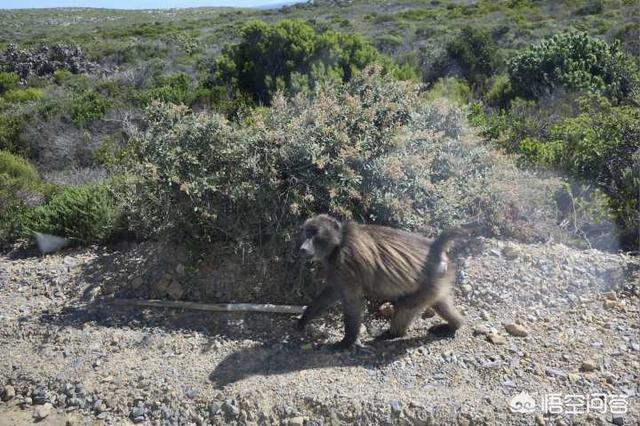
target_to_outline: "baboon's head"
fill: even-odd
[[[342,241],[342,225],[338,220],[325,214],[320,214],[306,220],[302,227],[303,231],[304,241],[300,248],[301,252],[317,261],[321,261],[327,258]]]

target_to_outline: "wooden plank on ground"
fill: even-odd
[[[102,299],[106,303],[119,306],[136,306],[196,310],[219,312],[260,312],[290,314],[301,314],[304,310],[305,306],[291,305],[259,304],[245,303],[209,304],[184,301],[155,300],[147,299],[129,299],[118,298],[114,299]]]

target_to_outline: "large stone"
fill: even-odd
[[[510,335],[518,337],[526,337],[528,334],[528,330],[521,325],[514,323],[510,323],[512,324],[506,324],[504,325],[505,329]]]

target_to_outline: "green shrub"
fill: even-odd
[[[156,86],[141,93],[142,104],[146,105],[153,100],[170,103],[182,103],[190,106],[198,100],[209,97],[211,92],[206,88],[197,86],[191,77],[185,73],[177,73],[166,76],[161,76],[157,81]]]
[[[501,61],[496,44],[491,37],[490,33],[486,30],[474,27],[466,26],[461,31],[447,46],[447,50],[449,57],[461,67],[462,75],[470,82],[475,85],[480,86],[488,77],[492,76],[501,65]]]
[[[621,44],[621,49],[633,58],[635,58],[637,63],[640,63],[640,23],[636,22],[632,23],[628,23],[624,25],[614,34],[614,39]]]
[[[635,63],[620,50],[618,42],[610,45],[585,33],[566,33],[556,35],[518,54],[510,61],[508,69],[509,75],[515,95],[531,98],[539,98],[550,93],[557,88],[580,89],[603,94],[616,102],[630,101],[635,102],[639,101],[640,79],[638,69]]]
[[[148,111],[148,129],[134,139],[135,155],[130,156],[126,167],[132,179],[123,204],[128,206],[129,222],[140,235],[157,234],[188,240],[224,240],[269,250],[271,255],[293,255],[301,221],[313,213],[326,212],[342,218],[352,218],[430,232],[476,219],[487,225],[491,233],[536,238],[546,234],[537,227],[554,226],[555,216],[546,207],[544,196],[554,185],[518,171],[512,163],[490,150],[465,131],[463,115],[444,103],[426,104],[419,100],[416,87],[366,71],[345,85],[323,87],[313,98],[299,96],[289,100],[279,95],[274,97],[272,108],[258,109],[239,123],[230,122],[220,115],[198,114],[183,106],[152,105]]]
[[[581,103],[581,112],[578,116],[564,120],[552,128],[548,144],[553,148],[549,159],[569,171],[572,175],[597,184],[610,198],[610,204],[625,235],[625,243],[633,243],[630,247],[636,248],[640,246],[639,232],[640,228],[640,147],[640,109],[628,106],[613,106],[603,98],[584,98]]]
[[[19,82],[20,82],[20,78],[17,74],[8,72],[0,72],[0,95],[9,90],[16,88]]]
[[[579,16],[596,15],[602,13],[603,9],[603,5],[602,0],[588,0],[585,5],[576,10],[574,13]]]
[[[462,107],[472,102],[473,96],[470,87],[464,80],[453,77],[446,77],[438,80],[429,90],[426,95],[426,99],[433,100],[440,98],[446,98],[456,105]]]
[[[5,246],[19,236],[25,214],[33,205],[38,203],[43,197],[42,193],[43,189],[34,167],[25,160],[6,151],[0,151],[0,247]]]
[[[38,180],[38,174],[35,168],[25,160],[6,151],[0,151],[0,173],[13,179],[17,179],[23,182],[34,182]]]
[[[3,97],[7,102],[14,103],[21,102],[38,101],[44,99],[44,93],[42,89],[32,88],[28,88],[24,89],[11,89],[4,93]]]
[[[28,118],[19,110],[9,111],[7,110],[3,111],[0,107],[0,150],[6,150],[13,153],[21,155],[28,155],[31,153],[30,147],[25,145],[20,139],[21,134],[28,122]]]
[[[241,41],[237,44],[226,47],[215,62],[209,84],[215,93],[227,94],[234,93],[238,90],[251,96],[256,103],[269,104],[274,93],[278,90],[285,90],[291,92],[304,92],[316,86],[317,83],[329,81],[338,82],[350,80],[355,73],[369,64],[383,61],[376,49],[360,36],[329,31],[317,33],[311,25],[299,20],[284,20],[270,26],[262,21],[251,21],[244,25],[241,32]]]
[[[72,116],[73,122],[79,126],[85,126],[96,120],[101,119],[109,109],[113,108],[113,102],[104,96],[96,92],[92,91],[79,95],[75,96],[72,105]]]
[[[513,90],[508,76],[502,74],[494,77],[488,83],[488,89],[483,95],[484,100],[490,107],[497,107],[501,109],[505,109],[509,107],[512,99],[514,98]]]
[[[395,34],[383,34],[375,38],[375,44],[378,49],[382,51],[387,52],[392,51],[403,45],[404,43],[403,37]]]
[[[80,244],[87,244],[107,241],[117,232],[120,221],[120,215],[108,186],[102,184],[77,187],[67,187],[52,196],[47,203],[37,207],[28,213],[23,226],[23,233],[40,232],[63,236],[71,239]]]

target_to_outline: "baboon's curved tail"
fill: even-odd
[[[470,236],[470,231],[469,226],[462,227],[448,230],[442,232],[431,245],[424,268],[422,283],[421,287],[413,293],[404,296],[395,303],[397,307],[402,306],[408,308],[416,308],[435,303],[442,293],[447,291],[449,288],[442,288],[449,285],[449,280],[445,278],[448,274],[445,262],[443,267],[443,259],[455,241]]]

